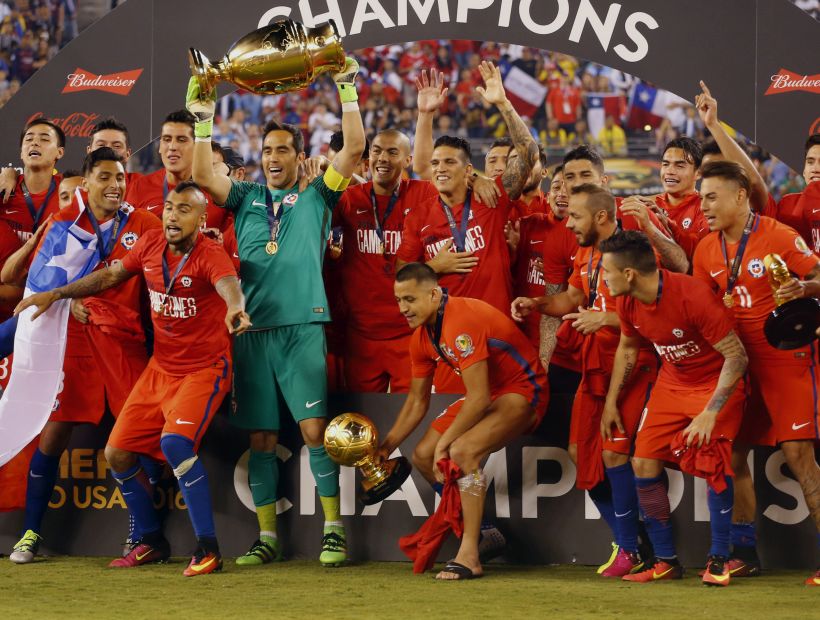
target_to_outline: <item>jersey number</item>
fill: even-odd
[[[737,295],[740,307],[747,308],[752,308],[752,297],[747,287],[743,286],[735,286],[734,291]]]

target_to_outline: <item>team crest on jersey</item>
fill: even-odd
[[[119,210],[126,214],[131,214],[135,209],[135,207],[131,205],[132,204],[126,202],[122,202]]]
[[[131,250],[137,241],[139,237],[136,233],[130,231],[123,234],[120,241],[122,246],[127,250]]]
[[[289,206],[293,206],[297,202],[298,198],[298,193],[290,193],[284,197],[282,201],[285,205]]]
[[[180,282],[181,286],[186,287],[186,288],[191,286],[192,284],[192,279],[188,276],[184,276],[180,278]]]
[[[812,253],[810,249],[802,237],[798,236],[795,239],[795,246],[797,250],[807,256],[810,256]]]
[[[684,229],[689,229],[692,223],[692,219],[690,218],[684,218],[682,222],[682,225]]]
[[[673,335],[678,338],[682,338],[684,335],[684,331],[678,328],[674,328],[672,331]]]
[[[756,258],[749,261],[747,268],[750,275],[755,278],[761,278],[765,273],[765,267],[763,262],[760,258]]]
[[[440,345],[441,350],[450,358],[457,361],[457,357],[455,353],[446,343],[442,341]]]
[[[461,353],[461,357],[465,358],[474,352],[474,347],[473,342],[470,336],[466,333],[460,335],[456,337],[455,342],[456,349]]]

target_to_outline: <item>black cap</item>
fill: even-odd
[[[245,167],[245,163],[244,160],[240,154],[230,147],[222,147],[223,160],[230,170],[234,170]]]

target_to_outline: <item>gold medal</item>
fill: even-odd
[[[724,305],[728,308],[732,308],[734,304],[733,296],[732,293],[727,291],[724,295],[723,297],[723,301]]]
[[[266,253],[270,255],[274,255],[278,252],[279,246],[276,241],[270,241],[266,244],[265,249]]]
[[[379,253],[383,255],[385,254],[385,244],[382,242],[380,242],[379,247]]]

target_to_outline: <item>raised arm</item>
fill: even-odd
[[[198,83],[192,76],[189,81],[186,97],[186,107],[197,119],[195,126],[195,138],[192,175],[194,181],[210,194],[216,204],[222,205],[226,202],[232,186],[231,181],[227,175],[217,173],[213,170],[211,141],[216,102],[216,90],[212,91],[211,95],[203,99],[201,95]]]
[[[38,310],[32,315],[32,321],[40,316],[56,301],[61,299],[93,296],[103,291],[114,287],[137,274],[126,270],[119,261],[104,269],[96,271],[65,286],[56,288],[50,291],[34,294],[22,300],[16,307],[14,311],[15,315],[19,314],[25,309],[31,306],[37,306]]]
[[[352,177],[364,151],[366,141],[365,133],[359,108],[355,80],[359,70],[359,64],[352,58],[347,56],[345,69],[334,75],[334,80],[337,86],[342,106],[342,130],[344,143],[343,147],[337,154],[332,163],[332,167],[343,177],[347,179]]]
[[[496,106],[504,120],[515,149],[519,156],[510,160],[501,178],[504,187],[510,199],[515,200],[519,198],[532,169],[538,161],[538,147],[529,130],[506,96],[500,70],[491,63],[485,61],[478,66],[485,85],[476,89],[486,102]]]
[[[696,98],[695,105],[701,119],[719,147],[721,152],[726,159],[740,165],[745,171],[751,182],[750,202],[753,210],[762,213],[766,206],[768,197],[768,190],[764,181],[758,170],[745,151],[726,131],[719,121],[717,111],[717,102],[702,79],[699,83],[702,91]]]
[[[238,335],[242,333],[252,326],[249,316],[245,310],[245,299],[240,286],[237,276],[227,276],[218,280],[215,285],[216,291],[225,302],[227,306],[227,310],[225,321],[229,333]]]
[[[417,101],[418,115],[414,140],[413,161],[413,172],[421,179],[429,181],[432,177],[432,168],[430,164],[433,150],[433,122],[436,112],[443,105],[449,89],[445,86],[445,82],[443,74],[431,68],[429,78],[427,71],[421,71],[420,75],[415,81],[418,92]]]

